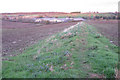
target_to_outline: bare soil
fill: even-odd
[[[23,49],[24,51],[26,47],[31,45],[39,41],[40,40],[42,40],[49,36],[58,32],[66,28],[67,28],[72,25],[74,25],[78,22],[72,22],[62,23],[54,24],[42,25],[42,26],[38,24],[32,23],[26,23],[16,22],[2,21],[2,54],[3,52],[2,56],[13,56],[18,55],[14,53],[22,53]]]
[[[89,20],[85,22],[87,22],[87,23],[94,26],[100,33],[108,38],[113,44],[118,45],[118,20]]]

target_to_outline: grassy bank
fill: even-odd
[[[2,72],[3,78],[46,78],[44,77],[51,78],[49,77],[56,78],[68,78],[75,77],[73,78],[97,77],[115,77],[115,70],[118,60],[118,53],[117,46],[114,45],[110,43],[108,39],[96,32],[96,30],[91,26],[85,23],[83,23],[81,22],[74,26],[70,27],[70,28],[65,30],[62,32],[56,34],[42,41],[38,42],[38,44],[36,44],[30,47],[23,52],[23,54],[19,54],[18,56],[8,57],[9,60],[5,61],[3,61],[3,74]]]

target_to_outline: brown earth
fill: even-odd
[[[87,23],[95,27],[98,31],[99,32],[110,40],[113,44],[118,45],[118,20],[90,20],[86,21]]]
[[[19,53],[23,51],[26,47],[31,45],[39,41],[40,40],[42,40],[47,37],[60,31],[66,28],[72,26],[70,25],[74,25],[78,22],[72,22],[62,23],[54,24],[42,25],[42,26],[38,24],[30,23],[13,22],[12,22],[6,21],[2,21],[2,52],[3,54],[1,55],[6,56],[13,56],[18,55],[14,53]]]

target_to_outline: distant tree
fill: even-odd
[[[102,16],[99,16],[99,18],[102,18]]]
[[[120,16],[119,16],[116,18],[120,20]]]
[[[95,16],[96,20],[97,19],[101,18],[99,16]]]
[[[89,19],[86,17],[81,17],[84,19]]]
[[[109,16],[108,16],[104,16],[103,19],[107,19],[108,20],[113,18]]]
[[[73,13],[82,13],[80,11],[78,12],[70,12]]]
[[[103,18],[104,19],[106,19],[105,15]]]
[[[36,18],[43,18],[43,16],[39,16]]]
[[[106,18],[108,19],[113,19],[110,17],[110,16]]]
[[[112,19],[116,19],[115,15],[114,17],[113,15]]]
[[[50,21],[45,21],[45,24],[50,24]]]

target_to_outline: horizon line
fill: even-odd
[[[74,12],[87,13],[95,13],[93,12],[98,13],[96,12],[101,13],[109,13],[120,12],[118,11],[108,11],[104,12],[106,11],[100,12],[102,11],[98,12],[100,11],[85,11],[87,12],[77,11],[65,12],[59,11],[61,12],[55,11],[50,11],[38,12],[40,11],[36,12],[32,11],[34,12],[4,12],[0,13],[0,14],[4,14],[15,13],[45,13],[54,12],[58,13],[56,12],[61,13],[70,13]]]

